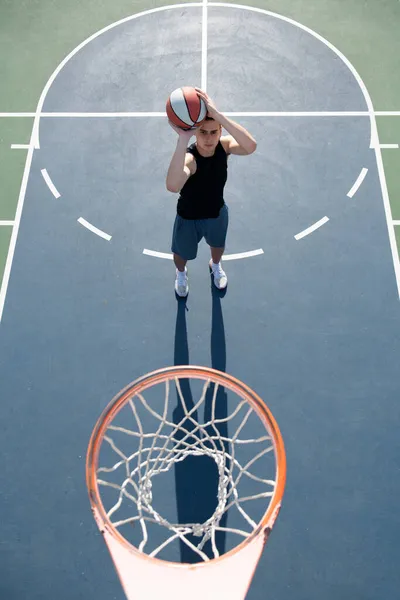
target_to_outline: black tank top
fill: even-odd
[[[191,153],[195,158],[197,167],[195,173],[189,177],[181,190],[178,200],[177,211],[178,215],[186,219],[197,219],[214,218],[218,217],[220,210],[224,204],[223,190],[227,179],[227,155],[221,143],[219,141],[214,154],[210,157],[204,157],[199,154],[195,143],[188,147],[187,152]]]

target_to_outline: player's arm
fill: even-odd
[[[257,142],[249,132],[242,126],[221,114],[218,120],[230,135],[225,136],[221,136],[221,142],[223,145],[225,150],[228,154],[245,155],[251,154],[257,149]]]
[[[173,128],[179,135],[176,148],[171,160],[167,174],[166,181],[166,186],[168,191],[176,193],[180,192],[180,191],[187,180],[196,170],[196,163],[193,155],[186,152],[187,148],[188,142],[193,133],[180,130],[171,124]]]
[[[247,155],[252,153],[256,150],[257,146],[256,140],[253,137],[244,127],[220,113],[209,96],[199,88],[195,88],[199,96],[202,97],[206,104],[208,114],[218,122],[230,135],[226,136],[222,136],[221,141],[227,154]]]
[[[247,149],[240,145],[232,135],[225,136],[221,136],[220,141],[224,148],[227,154],[244,155],[248,155],[254,152],[256,148],[256,145],[252,150]]]

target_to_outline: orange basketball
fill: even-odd
[[[200,125],[206,116],[207,110],[205,102],[198,95],[194,87],[185,86],[175,89],[170,95],[166,104],[166,110],[168,118],[173,124],[185,130],[191,129]]]

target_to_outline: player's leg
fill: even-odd
[[[224,249],[211,247],[211,251],[212,257],[215,256],[215,261],[213,257],[209,263],[209,268],[212,273],[215,286],[219,289],[224,289],[227,287],[228,279],[226,273],[222,267],[221,262],[221,258]]]
[[[225,249],[224,247],[220,248],[210,247],[212,260],[214,264],[218,264],[219,263],[221,259]]]
[[[182,272],[184,271],[186,266],[187,260],[182,258],[182,257],[175,253],[173,253],[173,257],[174,263],[178,271]]]
[[[198,245],[197,234],[194,221],[188,220],[176,215],[173,231],[171,248],[176,269],[175,290],[178,296],[186,297],[189,291],[187,270],[186,265],[187,261],[194,259],[197,255],[197,249]]]
[[[208,219],[208,224],[205,238],[210,247],[211,255],[209,266],[212,272],[215,286],[219,289],[223,289],[226,288],[228,280],[226,274],[221,265],[221,259],[225,249],[225,244],[229,220],[228,206],[225,205],[221,208],[219,216],[215,219]]]

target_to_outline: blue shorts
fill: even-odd
[[[197,253],[198,245],[202,238],[204,237],[207,244],[212,247],[219,248],[225,247],[225,243],[229,219],[228,206],[224,204],[217,218],[213,218],[194,220],[185,219],[177,215],[174,224],[171,251],[185,260],[191,260],[197,257]]]

